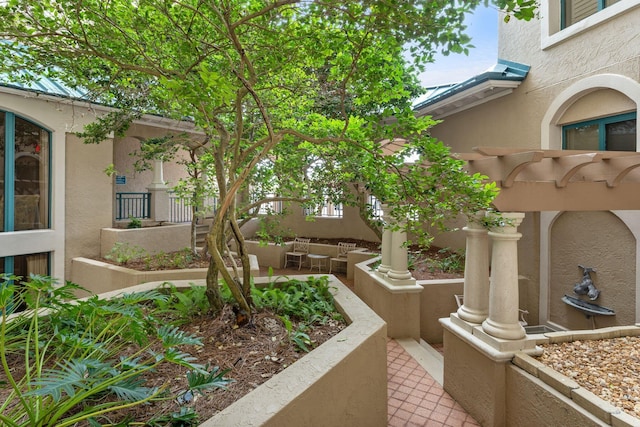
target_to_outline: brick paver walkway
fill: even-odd
[[[443,389],[415,359],[409,355],[399,343],[391,339],[387,343],[388,410],[388,426],[392,427],[409,426],[448,426],[463,427],[480,426],[477,422],[456,402]]]

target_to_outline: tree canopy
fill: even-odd
[[[489,0],[454,2],[443,0],[353,0],[6,0],[0,7],[0,54],[3,70],[25,79],[44,74],[86,90],[90,100],[119,107],[117,112],[107,115],[83,132],[87,142],[100,142],[111,130],[121,134],[131,121],[148,112],[191,122],[204,133],[204,143],[211,157],[220,199],[208,241],[212,259],[208,277],[208,295],[214,312],[222,306],[216,282],[219,272],[231,289],[241,309],[250,311],[249,266],[238,219],[242,211],[237,195],[256,179],[269,184],[280,197],[297,197],[309,203],[319,188],[336,198],[367,191],[393,206],[396,218],[418,217],[423,221],[440,222],[453,212],[475,211],[489,205],[496,188],[482,183],[482,176],[468,177],[442,144],[429,138],[428,130],[435,122],[427,117],[415,118],[409,104],[420,90],[415,75],[439,52],[467,52],[472,42],[465,34],[464,15]],[[532,19],[535,9],[535,1],[497,0],[493,3],[518,19]],[[223,259],[229,239],[237,242],[244,270],[243,278],[226,272]],[[379,142],[402,137],[408,150],[421,158],[409,166],[405,154],[386,155]],[[411,61],[405,61],[403,51],[410,50]],[[343,191],[348,183],[356,192]]]

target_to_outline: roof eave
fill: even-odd
[[[441,100],[422,107],[418,106],[415,108],[417,116],[432,115],[436,120],[474,107],[509,94],[521,84],[522,80],[490,79],[483,79],[485,80],[448,96]]]

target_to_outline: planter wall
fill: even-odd
[[[142,248],[150,254],[162,252],[175,252],[190,247],[191,243],[190,228],[190,224],[177,224],[175,225],[166,225],[155,227],[149,227],[129,229],[105,228],[101,229],[100,242],[100,253],[102,258],[109,253],[116,243],[125,243],[131,246],[136,246]]]
[[[443,328],[439,321],[440,318],[447,317],[452,313],[456,312],[458,308],[457,304],[455,300],[455,295],[463,294],[464,286],[464,278],[458,279],[422,280],[416,283],[423,287],[423,291],[420,295],[420,335],[423,340],[432,344],[443,343]]]
[[[71,281],[82,286],[92,293],[103,293],[129,287],[147,282],[181,280],[196,280],[206,278],[207,268],[148,271],[139,271],[91,259],[78,257],[72,260],[71,269]],[[252,277],[260,276],[259,267],[255,256],[249,255]]]
[[[348,327],[332,338],[212,418],[202,423],[200,427],[229,426],[318,427],[322,426],[387,427],[386,328],[384,321],[371,310],[337,279],[330,277],[331,285],[335,290],[335,303],[349,323]],[[152,282],[128,289],[127,292],[155,288],[163,282]],[[174,286],[191,286],[192,280],[173,281]],[[268,282],[268,278],[256,278],[257,285]],[[112,297],[120,293],[116,291],[101,296]],[[309,276],[298,276],[294,278],[304,279]],[[203,284],[202,280],[194,284]]]
[[[387,333],[390,338],[410,338],[420,341],[420,294],[423,288],[417,285],[403,286],[392,286],[386,280],[370,267],[378,258],[375,258],[355,265],[355,272],[354,285],[356,294],[387,323]]]
[[[483,426],[567,426],[584,427],[612,425],[620,427],[639,426],[640,420],[629,415],[580,386],[576,382],[544,365],[523,351],[503,352],[497,351],[481,339],[477,338],[448,319],[441,319],[444,326],[444,389]],[[630,326],[606,328],[594,330],[554,332],[532,336],[528,335],[526,340],[538,343],[610,338],[635,335],[640,335],[640,327]]]

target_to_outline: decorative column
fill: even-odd
[[[468,218],[467,226],[463,228],[466,234],[466,248],[464,282],[464,291],[463,304],[457,311],[459,318],[468,322],[479,324],[483,322],[488,316],[489,304],[489,260],[488,229],[481,223],[485,213],[479,213]]]
[[[407,233],[403,230],[397,230],[392,232],[391,243],[392,252],[391,257],[391,267],[386,276],[391,279],[391,283],[398,285],[415,284],[415,280],[408,269],[408,250],[406,246],[407,238]]]
[[[489,231],[488,235],[492,240],[493,246],[492,250],[489,301],[489,317],[482,324],[483,331],[489,335],[498,338],[514,340],[521,339],[526,336],[525,330],[519,322],[518,258],[517,253],[517,242],[523,236],[516,231],[524,217],[524,213],[503,213],[496,219],[502,219],[500,224]]]
[[[386,274],[391,269],[392,239],[392,232],[389,226],[389,219],[388,214],[387,205],[382,205],[383,217],[382,215],[383,223],[383,229],[381,247],[381,263],[377,268],[377,272],[381,274]]]
[[[162,160],[154,160],[153,177],[153,181],[147,189],[151,194],[151,209],[150,216],[151,220],[160,222],[169,220],[169,214],[170,206],[168,188],[163,178],[163,164]]]

